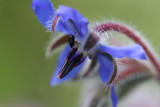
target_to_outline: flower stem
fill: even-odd
[[[103,32],[114,30],[112,31],[116,31],[124,34],[129,38],[135,42],[142,46],[142,47],[146,53],[146,54],[156,70],[159,75],[160,78],[160,64],[155,55],[153,51],[150,50],[152,49],[150,49],[148,44],[146,43],[148,42],[143,41],[145,40],[141,38],[138,33],[126,26],[121,24],[115,23],[105,23],[103,24],[102,24],[96,27],[96,31],[104,33]]]

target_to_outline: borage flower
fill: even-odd
[[[109,89],[111,89],[111,96],[113,107],[116,107],[117,103],[117,95],[116,95],[113,82],[117,73],[118,68],[116,63],[115,58],[122,58],[127,57],[133,59],[140,59],[145,60],[146,58],[145,53],[141,47],[141,46],[137,44],[129,46],[125,46],[115,47],[106,45],[102,42],[101,33],[94,29],[89,29],[88,26],[89,23],[87,19],[81,15],[78,11],[72,8],[65,6],[61,6],[56,10],[54,10],[53,6],[49,0],[33,0],[32,7],[37,17],[41,23],[43,25],[49,30],[53,31],[54,32],[61,32],[65,34],[63,37],[55,41],[50,48],[49,51],[53,51],[54,48],[67,41],[69,41],[69,45],[67,45],[65,49],[62,52],[59,57],[56,69],[54,74],[51,80],[51,85],[54,86],[58,84],[66,81],[75,77],[80,69],[81,69],[83,65],[85,60],[96,60],[99,66],[99,74],[101,79],[108,88]]]

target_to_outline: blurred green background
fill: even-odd
[[[31,9],[31,0],[1,0],[0,3],[0,107],[76,107],[79,101],[81,83],[73,83],[71,87],[66,84],[61,85],[56,87],[49,87],[49,81],[53,73],[54,68],[56,63],[57,56],[53,56],[53,57],[49,59],[45,58],[45,49],[51,37],[51,33],[46,33],[44,28],[40,25]],[[141,31],[145,34],[147,39],[151,42],[154,48],[160,53],[160,45],[159,41],[160,37],[160,0],[56,0],[52,1],[56,9],[60,5],[67,5],[77,9],[86,17],[90,20],[96,20],[100,21],[104,19],[119,19],[126,22],[135,25]]]

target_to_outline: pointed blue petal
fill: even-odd
[[[100,44],[98,48],[100,49],[98,50],[100,50],[107,53],[116,58],[120,58],[127,57],[133,59],[140,59],[144,60],[147,59],[145,53],[143,49],[140,45],[137,44],[129,46],[124,46],[118,47],[108,46]]]
[[[97,53],[96,56],[99,66],[99,74],[103,82],[106,83],[109,81],[112,75],[114,70],[114,66],[113,61],[109,58],[100,53]]]
[[[65,59],[66,58],[70,48],[68,44],[63,51],[61,53],[59,57],[55,71],[51,79],[50,84],[51,86],[55,86],[62,83],[67,81],[75,77],[78,72],[80,71],[84,64],[85,63],[83,63],[76,67],[67,75],[62,79],[60,79],[57,77],[64,63]]]
[[[56,15],[61,17],[61,19],[57,24],[56,28],[55,29],[56,31],[60,31],[67,34],[72,35],[77,35],[77,33],[79,37],[81,37],[85,36],[88,32],[88,20],[84,17],[76,10],[70,7],[64,6],[59,6],[59,7],[56,12]]]
[[[51,0],[33,0],[32,5],[32,9],[42,25],[47,29],[51,29],[52,28],[48,26],[53,17],[54,13],[54,8],[51,2],[49,1]]]
[[[117,107],[118,102],[118,98],[116,93],[115,90],[114,86],[112,84],[111,91],[111,98],[113,107]]]

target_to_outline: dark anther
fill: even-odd
[[[74,57],[69,60],[65,61],[65,62],[60,72],[57,77],[61,79],[65,77],[76,65],[77,67],[77,64],[79,64],[83,58],[83,54],[81,53],[78,54],[74,56],[72,56]]]
[[[78,49],[76,48],[71,48],[68,54],[67,59],[68,60],[69,60],[74,56]]]
[[[74,46],[74,39],[75,39],[73,35],[72,34],[69,38],[69,44],[71,48]]]

